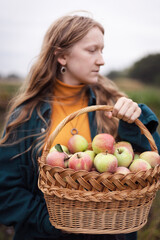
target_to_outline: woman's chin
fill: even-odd
[[[88,84],[94,84],[98,82],[98,76],[94,77],[89,80],[88,79]]]

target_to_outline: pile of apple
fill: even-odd
[[[94,171],[96,170],[101,173],[107,171],[111,173],[119,173],[126,174],[130,172],[137,172],[143,170],[147,170],[154,167],[160,163],[160,155],[153,151],[147,151],[140,153],[134,152],[132,145],[128,142],[124,141],[116,142],[113,136],[106,133],[102,133],[95,136],[91,144],[91,148],[89,150],[87,140],[82,136],[77,134],[72,136],[69,140],[67,146],[62,145],[58,144],[51,148],[46,158],[46,163],[52,166],[59,166],[64,168],[68,167],[75,170],[81,170]]]

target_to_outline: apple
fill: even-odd
[[[118,166],[115,173],[120,173],[125,174],[130,173],[130,170],[126,167],[120,166],[119,168]]]
[[[65,155],[63,152],[53,151],[51,152],[49,152],[46,158],[46,163],[52,166],[59,166],[64,168],[65,166],[65,165],[64,161],[66,156]]]
[[[122,166],[127,167],[131,164],[133,157],[132,153],[129,151],[127,147],[117,147],[119,148],[115,148],[115,150],[114,154],[116,157],[118,161],[118,166]]]
[[[68,144],[68,148],[71,153],[82,152],[86,150],[87,150],[88,144],[87,140],[82,136],[77,134],[74,135],[69,139]]]
[[[85,153],[86,153],[91,157],[92,161],[93,162],[94,162],[95,152],[92,150],[86,150]]]
[[[128,149],[132,154],[134,157],[134,153],[132,145],[128,142],[126,141],[122,141],[115,143],[115,148],[124,147],[128,148]]]
[[[91,157],[86,153],[84,152],[77,152],[71,156],[68,162],[68,164],[69,168],[73,169],[77,171],[78,170],[85,170],[90,171],[93,165]]]
[[[151,166],[148,162],[143,159],[142,159],[138,158],[140,159],[135,159],[130,166],[129,169],[131,172],[137,172],[142,170],[145,171],[150,169],[151,167]]]
[[[107,171],[113,173],[115,172],[118,166],[118,161],[116,157],[112,154],[106,153],[98,153],[94,159],[94,165],[97,170],[101,173]]]
[[[96,154],[104,152],[104,153],[106,152],[112,154],[114,153],[114,146],[115,140],[113,136],[109,134],[105,133],[101,133],[101,134],[96,135],[93,140],[92,143],[92,148],[93,150]]]
[[[140,157],[140,153],[135,152],[134,155],[134,160],[137,159],[141,158]]]
[[[151,167],[155,167],[156,165],[160,164],[160,155],[157,153],[153,151],[146,151],[140,154],[140,158],[143,159],[148,162],[151,166]]]
[[[69,152],[68,148],[64,145],[61,145],[60,143],[60,145],[62,149],[62,150],[68,154],[69,154]],[[56,151],[58,150],[56,149],[54,145],[50,150],[49,152]]]

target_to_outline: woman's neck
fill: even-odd
[[[72,78],[68,76],[67,75],[67,74],[63,75],[60,75],[58,78],[60,81],[66,84],[75,86],[76,85],[84,85],[80,80],[72,77]]]

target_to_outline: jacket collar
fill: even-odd
[[[52,114],[51,113],[51,104],[48,102],[47,101],[43,102],[43,104],[41,106],[41,113],[43,117],[46,113]]]
[[[91,106],[92,105],[96,105],[96,97],[92,89],[89,87],[89,94],[90,96],[88,105]]]

